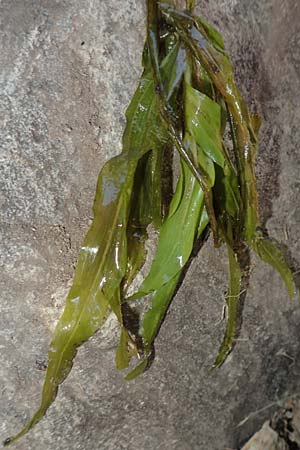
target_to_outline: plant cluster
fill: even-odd
[[[155,0],[147,0],[147,35],[142,61],[144,70],[135,93],[126,113],[127,123],[123,138],[123,152],[105,164],[99,176],[94,206],[94,219],[81,248],[73,284],[67,298],[65,309],[56,327],[49,351],[48,363],[40,407],[26,427],[14,438],[6,440],[6,445],[23,435],[41,419],[56,397],[58,388],[70,372],[78,347],[97,332],[112,311],[120,324],[120,340],[116,355],[117,369],[127,369],[132,358],[136,356],[141,360],[127,375],[126,380],[132,379],[145,371],[151,362],[154,342],[167,310],[186,268],[195,246],[199,249],[211,231],[215,248],[223,244],[227,247],[229,266],[229,287],[226,297],[228,316],[225,335],[213,367],[220,367],[232,349],[239,329],[241,305],[247,289],[249,276],[249,248],[279,272],[292,298],[294,291],[293,277],[279,249],[260,229],[254,164],[258,145],[259,117],[250,114],[235,83],[232,65],[224,47],[223,39],[217,30],[204,19],[195,15],[193,1],[188,0],[184,11],[177,8],[172,1],[160,3]],[[155,256],[148,274],[134,294],[129,297],[128,290],[145,262],[147,231],[151,224],[157,229],[158,241]],[[128,315],[138,298],[147,306],[138,330],[131,327]],[[173,152],[178,152],[180,159],[180,174],[176,177],[164,168],[170,164]],[[170,201],[163,193],[176,185]]]

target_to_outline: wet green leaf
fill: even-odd
[[[146,350],[150,349],[153,343],[157,333],[160,327],[174,293],[181,275],[182,268],[176,275],[165,284],[163,285],[153,293],[151,300],[151,307],[145,315],[143,323],[143,336]]]
[[[221,366],[224,362],[231,351],[236,337],[236,326],[238,309],[238,305],[240,298],[241,292],[242,276],[242,272],[239,265],[237,256],[232,249],[228,245],[229,269],[229,287],[228,292],[226,296],[226,300],[228,316],[227,321],[225,335],[222,343],[217,357],[214,363],[213,368],[217,368]]]
[[[68,295],[64,312],[56,327],[48,356],[48,363],[40,407],[31,420],[16,438],[24,434],[41,419],[57,395],[58,386],[62,383],[69,373],[72,367],[72,362],[76,354],[76,348],[92,336],[101,326],[109,311],[109,303],[114,297],[126,270],[126,226],[135,164],[120,156],[115,158],[105,165],[99,178],[94,208],[95,217],[91,227],[82,245],[72,287]]]
[[[173,278],[185,265],[190,255],[192,250],[196,232],[198,228],[201,213],[204,206],[204,198],[202,190],[192,174],[190,172],[185,163],[181,162],[181,175],[182,179],[178,184],[173,201],[171,203],[169,215],[161,227],[158,244],[154,260],[149,273],[142,284],[139,290],[139,297],[159,288]],[[173,204],[176,203],[176,210]]]
[[[148,365],[148,361],[149,360],[145,359],[129,373],[123,378],[127,381],[130,381],[141,375],[147,369]]]
[[[224,42],[222,36],[215,27],[212,26],[207,20],[202,17],[197,16],[199,17],[196,18],[196,23],[200,30],[204,30],[205,33],[210,41],[214,44],[217,49],[222,51],[225,50]]]
[[[185,114],[186,118],[185,123],[188,131],[195,140],[197,144],[201,149],[214,162],[224,168],[224,159],[222,141],[220,132],[221,130],[221,109],[219,105],[204,94],[194,89],[189,84],[185,84],[185,106],[186,104]]]
[[[161,4],[154,0],[147,0],[147,39],[143,54],[144,71],[136,91],[126,113],[127,124],[123,137],[123,152],[106,163],[99,176],[94,206],[94,219],[81,248],[73,284],[67,298],[64,312],[56,327],[50,348],[48,364],[40,407],[31,420],[17,436],[6,441],[6,446],[24,434],[42,418],[56,397],[58,388],[70,372],[78,347],[97,331],[111,312],[115,314],[120,326],[120,340],[116,355],[117,368],[121,370],[129,367],[132,356],[142,357],[140,363],[125,377],[129,381],[147,370],[151,361],[154,342],[197,239],[203,242],[208,234],[204,230],[211,229],[216,247],[221,241],[227,244],[229,263],[229,287],[227,295],[228,317],[225,336],[214,365],[220,367],[232,349],[237,335],[238,313],[248,268],[248,247],[252,247],[259,257],[278,271],[292,298],[295,290],[292,274],[278,247],[256,232],[259,222],[254,164],[257,150],[260,119],[256,116],[251,116],[234,80],[234,72],[220,33],[205,20],[193,15],[194,0],[186,1],[187,11],[178,11],[171,0]],[[164,207],[162,196],[162,177],[165,149],[173,146],[180,154],[180,173],[175,192],[168,208]],[[145,242],[147,238],[147,228],[153,222],[159,235],[155,257],[149,271],[137,293],[127,299],[128,292],[146,257]],[[128,300],[146,297],[149,304],[142,323],[141,336],[131,334],[126,315],[130,308]],[[228,123],[231,131],[232,150],[228,151],[223,136]]]
[[[185,163],[181,162],[181,173],[173,199],[170,206],[169,214],[161,229],[157,248],[154,260],[149,273],[142,284],[138,292],[132,298],[139,298],[152,292],[149,311],[145,315],[142,326],[142,336],[144,344],[144,350],[146,359],[166,313],[175,291],[183,269],[191,254],[195,240],[200,236],[207,225],[209,220],[206,212],[204,209],[204,195],[198,183],[188,169]],[[126,379],[132,379],[143,371],[147,366],[142,364],[137,371],[137,368],[126,377]]]
[[[125,377],[126,380],[131,380],[135,378],[146,370],[148,366],[148,359],[151,354],[151,348],[154,342],[156,336],[160,328],[175,291],[182,272],[182,268],[173,278],[152,293],[151,300],[151,305],[149,311],[146,312],[143,322],[142,329],[142,335],[144,343],[144,360]]]
[[[293,298],[296,292],[295,286],[292,273],[286,262],[286,261],[281,251],[278,246],[269,239],[264,238],[261,234],[257,234],[255,239],[252,243],[252,248],[262,260],[273,267],[280,275],[288,291],[290,298]]]
[[[64,312],[55,330],[48,357],[48,364],[40,407],[31,420],[18,435],[9,441],[10,443],[22,436],[40,420],[56,397],[58,388],[70,372],[77,347],[91,337],[101,326],[111,307],[117,316],[122,327],[120,348],[124,347],[126,332],[123,325],[119,289],[127,268],[127,227],[136,168],[142,157],[151,150],[162,149],[169,139],[160,119],[154,83],[149,72],[145,71],[126,114],[127,124],[123,138],[123,153],[106,163],[99,176],[94,204],[94,219],[82,245],[76,269],[73,285],[68,295]],[[124,367],[125,360],[118,356],[117,364]],[[168,61],[164,60],[164,67],[168,67]],[[126,346],[131,343],[127,338]],[[170,54],[166,59],[171,58]]]
[[[239,221],[241,200],[237,177],[234,170],[230,165],[226,165],[225,172],[221,167],[216,167],[216,182],[214,188],[215,209],[219,218],[224,216],[224,212],[232,218]]]
[[[137,356],[138,354],[137,348],[135,343],[124,326],[122,326],[121,331],[120,341],[116,351],[116,366],[118,370],[123,370],[128,368],[130,361],[133,356]]]
[[[195,19],[190,16],[178,11],[170,5],[160,4],[161,10],[168,23],[176,29],[182,39],[195,57],[205,69],[212,81],[215,87],[223,98],[230,112],[234,130],[236,134],[236,143],[235,147],[237,163],[241,188],[241,195],[244,206],[243,222],[242,227],[245,240],[249,240],[254,237],[256,228],[258,224],[258,207],[254,166],[256,150],[257,137],[253,127],[253,123],[251,119],[245,103],[235,84],[232,64],[224,51],[216,46],[215,38],[197,24]]]
[[[145,162],[143,157],[139,162],[135,175],[132,197],[130,214],[127,226],[127,268],[123,282],[122,291],[125,294],[143,264],[146,258],[145,242],[147,238],[147,227],[152,220],[153,210],[152,197],[148,202],[143,191],[148,191],[148,186],[144,187],[142,180],[144,179],[145,167]]]

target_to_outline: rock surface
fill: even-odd
[[[241,450],[290,450],[284,440],[279,437],[277,433],[273,430],[267,422],[263,425],[262,429],[257,432]]]
[[[112,1],[96,0],[2,0],[0,4],[0,90],[0,148],[1,292],[0,341],[1,367],[0,432],[3,439],[20,429],[37,406],[44,376],[43,367],[52,330],[60,314],[73,271],[79,246],[89,223],[98,170],[107,159],[119,152],[124,120],[124,110],[136,85],[144,36],[144,2],[137,0]],[[157,342],[155,362],[150,371],[134,382],[125,383],[113,366],[116,335],[112,324],[80,349],[71,375],[61,388],[57,400],[43,421],[26,437],[15,445],[15,450],[119,450],[124,449],[135,450],[220,450],[240,448],[277,407],[265,410],[238,428],[238,423],[254,411],[287,395],[300,391],[300,310],[297,302],[291,304],[278,276],[262,263],[254,260],[251,286],[245,307],[243,331],[235,351],[221,369],[211,375],[209,371],[222,336],[224,325],[220,321],[226,284],[226,259],[223,251],[215,251],[209,243],[192,263],[186,278],[173,303]],[[295,270],[299,269],[300,255],[300,127],[299,93],[300,89],[300,4],[298,0],[204,0],[199,3],[199,12],[216,24],[224,35],[227,48],[235,64],[238,83],[253,111],[261,112],[264,120],[257,169],[262,219],[276,239],[281,242]]]
[[[298,450],[300,447],[300,401],[295,398],[291,398],[285,402],[285,403],[274,415],[271,420],[265,422],[261,429],[252,437],[242,449],[243,450]]]

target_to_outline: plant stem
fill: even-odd
[[[199,183],[204,193],[206,210],[210,220],[210,223],[213,233],[215,247],[219,246],[219,242],[217,230],[217,223],[212,204],[212,194],[210,189],[205,180],[205,176],[200,169],[196,167],[185,147],[172,122],[172,118],[170,117],[170,113],[172,110],[167,98],[161,76],[159,64],[158,25],[158,6],[156,0],[147,0],[147,40],[152,68],[153,76],[159,103],[160,112],[161,118],[167,128],[171,141]]]
[[[147,39],[153,75],[155,85],[158,96],[161,118],[167,128],[173,143],[201,186],[204,184],[201,176],[195,167],[195,166],[176,131],[170,117],[170,112],[172,109],[168,102],[165,92],[164,86],[161,77],[159,65],[158,51],[158,9],[156,0],[148,0],[147,3],[148,8],[147,21]]]
[[[189,12],[193,12],[194,9],[196,5],[196,1],[194,0],[186,0],[186,8]]]

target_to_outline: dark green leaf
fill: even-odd
[[[237,256],[232,249],[228,245],[229,267],[229,288],[228,293],[226,296],[226,300],[228,311],[228,316],[225,335],[222,343],[217,357],[213,366],[215,368],[220,367],[224,362],[231,351],[233,346],[236,335],[236,325],[238,309],[238,305],[240,298],[241,293],[242,273],[237,258]]]
[[[130,361],[133,356],[137,356],[138,352],[137,353],[137,348],[134,342],[130,336],[129,333],[124,326],[122,326],[121,331],[120,341],[116,352],[116,366],[118,370],[123,370],[127,368],[128,368]]]
[[[145,371],[148,365],[148,360],[154,340],[159,330],[167,310],[172,299],[181,275],[182,269],[177,275],[159,288],[159,289],[153,292],[151,298],[151,307],[147,313],[146,313],[143,321],[142,334],[144,342],[144,360],[125,377],[126,380],[132,380]]]
[[[216,182],[214,188],[214,200],[215,208],[219,217],[221,217],[226,213],[231,217],[237,220],[239,219],[241,201],[237,177],[234,170],[231,166],[226,163],[226,167],[224,171],[221,167],[216,167]]]
[[[201,63],[208,74],[219,93],[224,99],[227,105],[236,129],[236,157],[238,161],[238,166],[241,188],[241,194],[244,205],[243,224],[244,239],[249,240],[253,239],[258,222],[258,210],[257,203],[256,184],[254,170],[257,137],[253,128],[253,124],[244,101],[235,84],[233,69],[230,61],[227,55],[222,51],[216,47],[214,40],[205,30],[201,30],[201,26],[196,26],[194,17],[179,12],[169,5],[160,4],[161,11],[166,19],[176,30],[194,56]]]

